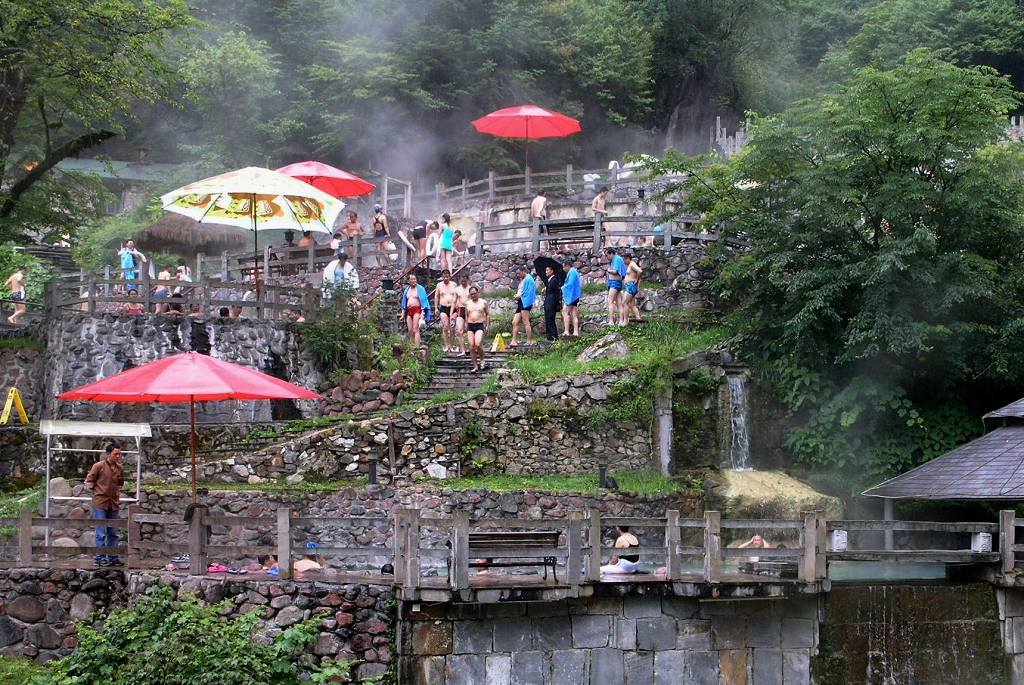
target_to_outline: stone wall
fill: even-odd
[[[817,644],[817,598],[733,601],[703,601],[673,596],[643,595],[620,597],[600,597],[551,603],[517,603],[502,605],[457,605],[414,608],[404,605],[399,634],[400,682],[412,685],[511,685],[515,684],[682,685],[810,685],[810,662]]]
[[[1006,681],[1012,685],[1024,685],[1024,588],[1018,587],[1000,589],[996,591],[1003,646],[1004,650],[1008,657],[1008,665],[1009,677]]]
[[[586,413],[606,404],[614,384],[632,371],[623,370],[597,375],[581,375],[533,385],[516,385],[487,395],[409,411],[400,411],[382,418],[343,422],[264,451],[235,455],[228,461],[203,463],[200,479],[224,482],[286,477],[320,480],[365,475],[369,459],[379,461],[379,477],[385,481],[418,481],[429,476],[443,478],[469,471],[475,462],[477,471],[518,474],[529,473],[595,474],[600,463],[622,470],[652,468],[649,427],[631,421],[593,427],[586,422]]]
[[[892,683],[919,683],[931,685],[999,685],[1008,682],[995,591],[987,583],[929,586],[889,584],[865,585],[834,585],[827,598],[821,630],[821,652],[816,669],[820,685],[868,685]],[[1004,604],[1011,614],[1020,610],[1015,598]],[[1009,644],[1011,655],[1024,650],[1024,646]]]
[[[301,347],[292,326],[283,322],[212,318],[205,321],[154,315],[134,316],[113,314],[93,315],[77,312],[68,312],[51,322],[47,345],[47,367],[42,387],[47,399],[43,414],[48,417],[106,420],[146,421],[154,423],[187,422],[188,404],[145,405],[77,402],[59,402],[53,399],[59,393],[181,351],[192,350],[208,352],[214,357],[252,367],[309,388],[316,388],[323,379],[313,360]],[[308,401],[271,406],[269,401],[255,402],[218,402],[197,404],[197,419],[206,422],[229,421],[265,421],[274,418],[291,418],[316,414],[317,402]]]
[[[361,661],[356,671],[357,677],[369,677],[386,673],[395,657],[389,636],[394,623],[392,590],[386,586],[327,582],[305,583],[282,581],[239,581],[215,578],[189,578],[178,575],[106,570],[70,570],[14,569],[0,571],[0,595],[4,599],[0,614],[0,654],[31,657],[43,662],[70,653],[78,644],[76,620],[88,619],[96,611],[123,606],[156,584],[172,586],[180,596],[190,593],[211,604],[229,600],[230,614],[235,615],[257,612],[262,620],[253,640],[270,640],[287,627],[310,618],[321,618],[321,632],[308,650],[314,658],[331,659],[339,657]]]
[[[42,379],[46,361],[45,353],[36,349],[24,348],[8,348],[0,350],[0,398],[5,401],[10,387],[18,389],[30,421],[38,421],[42,414],[44,403]],[[11,421],[15,424],[20,423],[17,414],[12,412]]]

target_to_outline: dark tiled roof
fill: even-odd
[[[988,413],[984,415],[983,419],[998,418],[1009,418],[1024,417],[1024,397],[1006,406]]]
[[[947,499],[1024,500],[1024,424],[998,428],[987,434],[916,468],[865,491],[864,495],[890,498]]]

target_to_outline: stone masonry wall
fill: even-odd
[[[30,421],[38,421],[41,416],[43,407],[43,394],[42,379],[46,359],[44,351],[26,348],[0,349],[0,396],[5,401],[9,389],[14,388],[18,389]],[[17,415],[12,411],[11,421],[15,424],[20,423]]]
[[[179,575],[107,570],[68,570],[16,569],[0,571],[0,654],[29,657],[44,662],[70,653],[78,645],[76,620],[88,619],[94,612],[124,605],[156,584],[172,586],[180,596],[191,593],[212,604],[228,600],[231,614],[259,613],[262,622],[253,640],[266,641],[281,633],[283,629],[309,618],[321,619],[321,631],[309,649],[309,656],[318,659],[344,658],[360,660],[355,675],[365,678],[386,673],[394,658],[389,632],[393,626],[392,591],[388,586],[323,582],[255,581],[242,582],[223,578],[190,578]]]
[[[399,637],[400,683],[414,685],[528,685],[810,685],[810,661],[817,647],[817,597],[773,600],[706,601],[670,596],[598,597],[552,603],[521,603],[501,605],[458,605],[412,608],[404,605]]]
[[[47,365],[43,392],[48,399],[43,411],[46,417],[106,420],[146,421],[155,423],[188,422],[188,404],[163,404],[145,405],[75,402],[59,402],[53,399],[59,393],[180,351],[192,350],[207,351],[214,357],[252,367],[309,388],[316,388],[323,379],[312,359],[300,346],[293,330],[287,323],[241,319],[212,318],[204,321],[155,315],[134,316],[114,314],[94,315],[77,312],[68,312],[51,322],[47,344]],[[317,401],[296,402],[299,411],[292,410],[294,416],[274,416],[269,402],[217,402],[197,404],[197,415],[201,421],[264,421],[273,418],[290,418],[316,413]]]
[[[282,478],[322,480],[364,475],[368,460],[379,460],[379,477],[384,481],[418,481],[430,476],[442,478],[466,472],[475,460],[484,471],[506,473],[596,473],[599,463],[623,470],[651,468],[650,429],[633,421],[593,427],[586,422],[586,413],[605,404],[615,383],[632,371],[623,370],[599,375],[581,375],[533,385],[516,385],[483,396],[361,421],[345,422],[263,451],[234,455],[230,460],[203,464],[200,479],[224,482]],[[393,464],[389,442],[394,444]]]

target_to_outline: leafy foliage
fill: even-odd
[[[738,254],[719,253],[718,291],[737,308],[731,319],[750,350],[767,360],[763,367],[801,423],[790,435],[790,448],[806,463],[857,468],[861,474],[885,475],[926,459],[974,434],[978,424],[968,420],[970,399],[1009,389],[1024,376],[1019,335],[1024,326],[1024,256],[1016,247],[1024,236],[1024,182],[1018,172],[1024,157],[1021,144],[1003,141],[1005,117],[1019,102],[1007,79],[986,68],[961,68],[918,50],[895,69],[864,68],[848,81],[779,115],[755,118],[750,146],[735,159],[710,165],[674,154],[654,167],[690,173],[684,184],[691,210],[705,213],[705,224],[752,245]]]
[[[319,632],[319,619],[288,627],[269,644],[251,639],[260,619],[255,612],[235,617],[222,616],[221,605],[204,605],[191,597],[178,601],[171,588],[160,585],[138,599],[131,607],[113,610],[100,628],[85,623],[79,626],[79,646],[72,654],[54,663],[51,675],[52,685],[68,685],[101,681],[113,685],[127,685],[143,682],[159,682],[168,685],[297,685],[302,679],[297,657]],[[347,673],[347,663],[310,665],[312,673],[327,669],[334,673]]]
[[[461,490],[472,489],[484,489],[499,492],[519,492],[529,490],[557,493],[574,493],[595,494],[601,492],[597,474],[589,475],[514,475],[503,474],[467,477],[443,481],[443,486]],[[622,492],[638,494],[668,494],[690,490],[688,486],[654,471],[617,471],[612,473]]]

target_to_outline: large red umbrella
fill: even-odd
[[[374,184],[346,171],[315,161],[305,161],[284,166],[275,171],[305,182],[336,198],[361,196],[371,193],[375,188]]]
[[[568,116],[532,105],[526,104],[498,110],[472,122],[477,131],[498,137],[513,138],[521,138],[526,140],[526,166],[528,166],[528,140],[568,136],[580,132],[581,128],[578,121]]]
[[[219,360],[194,352],[184,352],[169,356],[57,395],[60,399],[102,402],[129,402],[190,403],[191,432],[192,480],[193,502],[196,498],[197,440],[195,417],[195,401],[282,399],[320,399],[319,395],[307,389],[270,376],[247,367]]]

